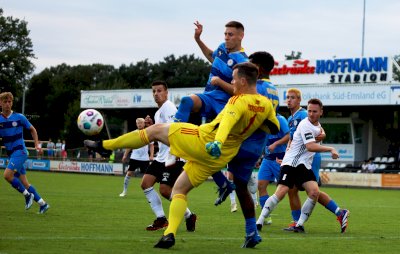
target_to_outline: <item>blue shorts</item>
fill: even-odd
[[[321,164],[321,157],[320,153],[315,153],[312,164],[312,170],[315,176],[317,183],[319,180],[319,171]]]
[[[258,180],[264,180],[272,182],[277,181],[279,180],[280,166],[281,165],[275,161],[277,160],[272,160],[266,159],[264,158],[260,166],[258,174]]]
[[[213,118],[220,113],[228,101],[231,96],[225,92],[217,89],[212,91],[201,93],[203,94],[195,94],[201,99],[202,103],[201,114],[204,117],[209,118]]]
[[[256,130],[250,137],[243,142],[240,148],[238,153],[228,164],[228,171],[233,173],[234,177],[239,179],[247,183],[251,176],[254,168],[258,160],[262,154],[266,141],[266,133],[260,130]]]
[[[8,163],[7,168],[12,170],[15,172],[19,173],[20,175],[24,175],[26,174],[26,170],[25,163],[28,157],[26,154],[20,154],[15,156],[13,155],[9,158],[9,162]]]

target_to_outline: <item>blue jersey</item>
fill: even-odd
[[[6,149],[8,155],[10,156],[13,154],[26,154],[27,152],[25,145],[23,136],[23,132],[24,128],[28,129],[32,126],[31,124],[24,115],[18,113],[12,112],[8,118],[3,115],[0,115],[0,136]]]
[[[278,140],[282,139],[283,137],[289,133],[289,126],[288,122],[285,117],[279,114],[277,114],[277,118],[279,121],[280,125],[280,129],[279,133],[274,135],[272,134],[268,134],[267,137],[267,141],[265,149],[265,153],[264,158],[268,160],[276,160],[276,158],[283,159],[283,157],[286,151],[287,145],[288,144],[283,144],[276,146],[273,152],[271,154],[268,148],[269,146]]]
[[[279,106],[279,95],[277,90],[275,86],[271,84],[271,83],[269,79],[261,79],[257,80],[257,91],[258,93],[263,95],[270,99],[273,105],[276,112],[278,112]]]
[[[229,84],[233,80],[232,73],[233,73],[232,69],[234,65],[238,63],[247,62],[248,58],[243,50],[236,52],[228,53],[225,47],[225,43],[222,43],[213,53],[213,59],[212,67],[210,72],[209,77],[204,93],[200,94],[196,94],[202,101],[201,115],[209,119],[214,119],[222,110],[228,101],[231,95],[224,91],[221,87],[212,85],[211,82],[212,77],[217,76]]]
[[[301,120],[305,119],[307,116],[307,111],[303,108],[298,109],[293,115],[289,116],[288,120],[290,131],[290,137],[291,141],[293,139],[293,135],[297,128],[297,127]]]
[[[237,52],[227,52],[224,42],[212,53],[213,61],[207,84],[205,88],[205,92],[216,90],[224,90],[218,86],[211,85],[211,81],[212,77],[217,76],[229,84],[232,80],[232,75],[233,71],[232,70],[233,66],[239,63],[246,62],[248,61],[248,57],[245,53],[243,49]]]

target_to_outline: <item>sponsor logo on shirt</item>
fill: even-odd
[[[306,140],[313,139],[314,138],[312,134],[313,133],[305,133],[304,135]]]

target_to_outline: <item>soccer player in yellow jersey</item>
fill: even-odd
[[[258,70],[254,64],[246,62],[235,65],[233,69],[233,78],[232,82],[234,93],[224,108],[212,122],[199,126],[188,123],[173,123],[155,124],[143,130],[137,130],[123,135],[115,139],[100,141],[85,140],[85,145],[92,148],[101,153],[107,150],[114,150],[120,148],[133,148],[141,147],[153,141],[159,141],[170,146],[170,152],[176,156],[183,158],[187,161],[182,172],[175,183],[172,192],[172,199],[169,211],[169,225],[158,243],[153,247],[162,248],[171,248],[175,243],[175,236],[187,206],[187,195],[191,189],[200,185],[210,176],[225,166],[237,153],[242,142],[246,139],[256,130],[260,128],[268,132],[275,133],[279,132],[279,124],[273,106],[269,99],[257,93],[256,85]]]

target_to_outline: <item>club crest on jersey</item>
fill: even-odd
[[[235,62],[231,59],[230,58],[227,62],[228,67],[229,66],[232,66],[234,63]]]
[[[306,140],[313,139],[314,138],[312,134],[313,133],[305,133],[304,135]]]
[[[18,123],[14,121],[13,123],[12,121],[12,126],[15,127],[17,127]]]

